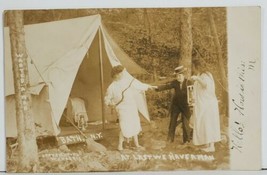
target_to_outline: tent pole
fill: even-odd
[[[102,41],[100,27],[98,30],[99,47],[99,51],[100,67],[100,72],[101,88],[101,95],[102,111],[102,128],[105,129],[105,113],[104,98],[104,83],[103,79],[104,81],[103,74],[103,65],[102,50]]]

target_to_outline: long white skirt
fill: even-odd
[[[220,119],[219,115],[218,102],[215,93],[215,87],[213,78],[211,74],[203,74],[199,77],[207,84],[206,88],[204,88],[197,82],[196,81],[194,85],[196,94],[196,101],[194,109],[193,118],[194,118],[193,137],[193,144],[196,145],[201,145],[220,141],[221,139],[220,128]]]
[[[218,106],[217,101],[214,101],[198,107],[200,109],[196,109],[197,115],[194,116],[194,120],[193,137],[193,144],[196,145],[201,145],[219,141],[221,140],[220,127],[220,123]]]
[[[119,123],[122,134],[124,137],[129,138],[133,136],[137,135],[141,132],[142,128],[141,130],[140,118],[136,106],[122,105],[117,108],[117,111],[119,115]]]

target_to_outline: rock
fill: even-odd
[[[58,153],[59,152],[57,148],[52,148],[54,149],[50,149],[49,152],[50,153]]]
[[[70,152],[70,149],[65,145],[61,145],[61,147],[60,145],[58,149],[63,152]]]
[[[91,160],[93,161],[88,161],[87,163],[87,167],[89,171],[108,171],[108,169],[107,168],[103,166],[103,164],[98,161],[100,160]]]
[[[91,138],[87,138],[86,141],[87,145],[87,149],[90,151],[95,152],[105,152],[107,151],[106,147],[101,144],[100,144],[96,142],[92,139]]]
[[[111,165],[117,164],[122,161],[123,161],[121,157],[121,153],[117,151],[107,151],[106,156],[105,154],[105,159],[104,159],[107,163]]]

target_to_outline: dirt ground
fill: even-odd
[[[59,147],[55,145],[53,140],[50,140],[39,142],[39,159],[40,163],[37,172],[69,172],[122,171],[155,171],[178,170],[184,170],[225,169],[229,169],[229,150],[226,138],[221,142],[215,144],[216,152],[212,153],[206,153],[202,151],[197,147],[191,144],[185,145],[182,144],[182,140],[181,125],[177,126],[175,140],[173,143],[166,142],[169,119],[167,118],[159,118],[150,123],[146,122],[142,123],[142,132],[139,137],[140,146],[141,144],[146,149],[136,149],[133,145],[133,141],[125,142],[123,151],[117,151],[119,127],[117,123],[108,123],[105,130],[103,130],[103,139],[96,141],[107,148],[107,152],[92,152],[88,150],[86,144],[83,143]],[[10,151],[7,156],[7,168],[8,172],[16,172],[17,158],[17,153],[15,150],[11,157]]]

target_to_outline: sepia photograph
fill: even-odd
[[[59,173],[66,172],[108,172],[206,170],[230,170],[235,151],[239,153],[248,148],[243,145],[243,133],[247,128],[237,119],[247,116],[248,110],[243,110],[247,93],[255,98],[259,95],[244,88],[253,86],[260,86],[256,78],[250,77],[249,71],[259,70],[260,57],[253,59],[253,55],[249,55],[251,60],[240,61],[237,55],[229,54],[229,48],[233,45],[228,36],[234,36],[235,29],[229,30],[229,26],[239,20],[229,21],[230,16],[242,8],[232,8],[230,14],[227,7],[193,8],[121,8],[6,10],[4,14],[4,73],[6,152],[6,171],[10,173],[17,172]],[[236,79],[230,82],[239,82],[237,97],[230,93],[237,85],[230,85],[229,81],[232,74],[238,74]],[[241,63],[236,70],[230,69],[233,59]],[[253,13],[260,13],[260,8],[247,7]],[[255,45],[256,53],[260,55],[260,45]],[[260,143],[253,142],[253,149],[258,149]],[[255,152],[255,165],[261,157]],[[254,140],[260,138],[260,132],[256,131]],[[260,116],[256,116],[255,123],[257,125]],[[251,84],[247,85],[248,80],[256,80]],[[243,29],[248,38],[253,37]],[[255,29],[260,29],[260,25],[255,25]],[[256,42],[261,42],[255,35]],[[250,19],[258,21],[259,17]],[[255,105],[259,102],[257,97]]]

